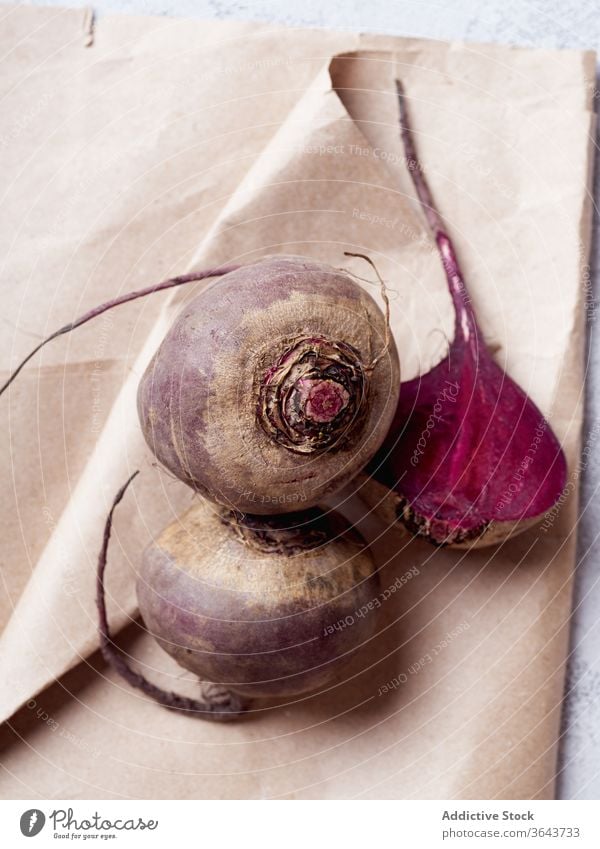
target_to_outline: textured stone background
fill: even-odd
[[[519,0],[448,0],[442,3],[429,0],[349,0],[328,4],[321,0],[288,0],[284,3],[276,0],[98,0],[93,5],[98,16],[104,12],[268,21],[291,25],[325,27],[445,39],[461,39],[555,48],[588,48],[600,51],[600,13],[597,0],[542,0],[535,4]],[[600,799],[600,544],[597,530],[600,525],[600,501],[595,497],[600,479],[600,457],[597,452],[588,461],[583,481],[576,593],[572,624],[572,643],[564,710],[559,795],[563,798]],[[590,431],[600,419],[600,346],[596,320],[589,323],[588,380],[586,431]],[[598,217],[596,213],[592,264],[594,298],[598,298]],[[75,0],[36,0],[41,5],[86,6],[91,4]],[[595,193],[597,199],[600,182],[597,176]]]

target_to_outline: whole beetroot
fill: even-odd
[[[378,576],[371,557],[361,537],[337,514],[325,515],[316,510],[284,517],[240,517],[200,501],[171,526],[146,550],[137,586],[140,611],[147,627],[165,651],[202,680],[221,684],[238,695],[256,697],[293,695],[317,690],[332,683],[359,647],[374,635],[376,615],[356,616],[357,611],[378,595]]]
[[[384,283],[380,280],[387,315],[347,271],[299,256],[272,256],[246,266],[224,266],[181,275],[140,290],[121,295],[101,304],[44,338],[14,369],[0,389],[2,396],[33,356],[51,341],[87,323],[110,309],[148,295],[209,278],[219,278],[188,304],[167,335],[139,383],[138,410],[144,437],[155,455],[173,474],[216,503],[253,514],[283,513],[310,507],[351,480],[378,450],[391,423],[399,391],[399,363],[389,324],[389,308]],[[363,258],[374,267],[370,259],[362,254],[346,254]]]
[[[302,257],[274,256],[226,274],[190,302],[173,325],[140,381],[137,408],[145,439],[159,460],[176,476],[213,501],[252,514],[282,513],[310,507],[352,479],[380,447],[392,419],[399,392],[399,368],[396,351],[385,317],[369,294],[346,272]]]

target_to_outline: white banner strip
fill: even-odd
[[[389,846],[393,849],[436,849],[440,847],[469,847],[473,849],[553,847],[557,849],[598,849],[600,845],[600,821],[597,802],[575,801],[556,802],[482,801],[457,802],[423,801],[135,801],[88,800],[56,801],[0,801],[0,845],[9,847],[63,845],[68,841],[80,844],[128,846],[195,847],[222,847],[228,849],[367,849],[376,846]]]

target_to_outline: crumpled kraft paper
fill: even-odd
[[[552,521],[495,549],[470,553],[437,551],[367,516],[359,521],[377,557],[384,594],[379,635],[330,691],[282,705],[258,704],[246,722],[221,727],[166,712],[111,675],[95,651],[94,569],[104,518],[113,495],[134,467],[143,471],[119,510],[109,561],[110,616],[116,630],[136,616],[134,582],[143,545],[188,504],[192,494],[156,467],[139,434],[135,409],[136,381],[190,289],[135,302],[47,347],[2,400],[4,490],[0,664],[5,776],[1,795],[55,797],[530,798],[552,796],[574,557],[589,199],[594,54],[462,45],[241,24],[104,17],[91,33],[83,12],[6,6],[0,25],[2,44],[11,48],[1,80],[6,116],[0,141],[6,195],[0,208],[5,316],[0,362],[13,365],[39,338],[99,302],[191,267],[250,260],[266,253],[305,253],[352,269],[379,296],[368,266],[343,256],[345,249],[369,254],[387,281],[404,379],[426,370],[442,357],[454,322],[442,272],[414,199],[398,138],[393,78],[399,74],[409,95],[421,154],[436,198],[453,234],[485,335],[500,361],[544,410],[563,443],[571,468],[569,495]],[[133,624],[122,635],[122,645],[155,681],[193,693],[195,685]],[[340,507],[357,518],[360,504],[354,495]]]

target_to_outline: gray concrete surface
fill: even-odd
[[[325,3],[321,0],[196,0],[98,0],[93,5],[98,15],[108,12],[267,21],[299,26],[327,27],[436,38],[502,42],[527,46],[600,49],[600,10],[596,0],[545,0],[535,4],[521,0],[448,0],[444,3],[425,0],[347,0],[343,3]],[[596,496],[600,479],[600,457],[596,450],[589,459],[583,480],[576,591],[572,623],[572,641],[564,708],[560,760],[559,794],[561,798],[600,799],[600,544],[598,530],[600,523],[600,504]],[[600,420],[600,346],[595,319],[588,324],[588,376],[586,430],[588,434]],[[598,218],[595,214],[592,266],[594,298],[598,298]],[[36,0],[40,5],[87,6],[82,0]],[[600,183],[597,177],[594,194],[597,199]]]

